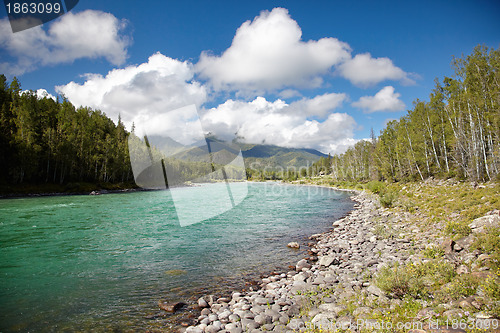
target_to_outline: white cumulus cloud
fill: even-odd
[[[338,69],[340,75],[347,79],[355,85],[363,87],[370,86],[386,80],[391,80],[400,81],[404,84],[414,84],[413,80],[409,78],[409,75],[400,68],[394,65],[391,59],[385,57],[379,58],[372,58],[370,54],[371,53],[357,54],[355,57],[341,64]]]
[[[285,87],[317,87],[323,83],[321,75],[325,74],[335,65],[350,57],[350,49],[349,45],[334,38],[323,38],[319,40],[301,41],[302,32],[297,22],[292,19],[285,8],[276,8],[271,11],[264,11],[252,21],[247,21],[240,26],[236,32],[231,45],[221,56],[212,55],[205,52],[201,54],[200,59],[196,67],[201,77],[210,81],[215,89],[239,89],[255,91],[279,89]]]
[[[288,112],[296,112],[296,113],[308,116],[316,116],[323,117],[342,105],[343,102],[347,99],[347,95],[343,93],[325,93],[325,94],[317,96],[311,99],[307,98],[302,98],[301,100],[291,103]]]
[[[172,111],[192,104],[198,107],[205,102],[207,94],[204,86],[193,80],[192,64],[167,57],[157,52],[149,58],[148,62],[135,66],[112,70],[105,76],[97,74],[88,74],[83,84],[71,82],[63,86],[56,87],[56,91],[64,95],[74,104],[78,106],[89,106],[103,111],[111,118],[116,120],[120,114],[124,123],[130,128],[133,121],[137,125],[145,123],[153,124],[158,119],[154,130],[160,132],[169,127],[165,123],[166,119],[164,115]],[[183,119],[179,115],[174,119]]]
[[[395,93],[395,88],[391,86],[387,86],[383,88],[373,96],[365,96],[361,97],[358,101],[352,103],[352,106],[357,107],[363,109],[366,113],[370,113],[380,111],[391,111],[395,112],[404,110],[405,106],[404,102],[399,99],[400,95],[399,93]]]
[[[0,63],[0,71],[10,75],[19,75],[33,70],[40,66],[53,65],[63,63],[69,63],[77,59],[86,58],[98,58],[102,57],[114,65],[120,65],[124,63],[127,57],[127,48],[131,40],[122,33],[126,25],[126,21],[118,19],[110,13],[92,10],[88,10],[74,14],[70,12],[50,24],[49,29],[46,31],[39,26],[16,33],[12,33],[8,19],[6,18],[0,20],[0,47],[5,50],[12,60]]]
[[[356,123],[352,117],[345,113],[330,113],[323,122],[307,119],[307,111],[300,113],[293,110],[292,106],[279,99],[273,102],[269,101],[262,97],[258,97],[250,102],[229,100],[222,104],[205,112],[201,118],[204,129],[225,138],[232,138],[235,134],[245,142],[252,143],[262,143],[290,147],[313,148],[326,153],[336,153],[345,151],[347,142],[352,142],[353,134]],[[308,100],[302,100],[304,107],[308,104]]]

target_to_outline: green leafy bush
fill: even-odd
[[[395,202],[396,201],[398,196],[397,193],[396,193],[392,191],[388,191],[388,192],[381,195],[379,200],[381,205],[386,208],[390,208],[394,206]]]
[[[384,192],[386,188],[386,186],[383,182],[377,181],[369,181],[365,186],[367,189],[376,194],[378,194]]]

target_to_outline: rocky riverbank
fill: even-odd
[[[212,296],[200,298],[197,305],[202,309],[198,319],[199,325],[187,327],[184,332],[215,332],[222,331],[235,333],[247,331],[272,331],[281,332],[301,330],[307,327],[311,327],[326,320],[332,320],[341,325],[353,320],[351,316],[342,314],[347,308],[341,301],[352,297],[363,289],[375,297],[385,297],[381,290],[368,282],[366,271],[374,273],[379,266],[389,262],[397,261],[402,262],[409,257],[406,253],[409,243],[408,238],[398,238],[393,240],[381,239],[374,233],[374,220],[378,218],[388,218],[389,214],[379,207],[376,197],[359,191],[351,198],[357,202],[356,209],[344,218],[333,223],[334,229],[330,232],[310,236],[316,243],[310,250],[311,257],[298,261],[295,271],[267,277],[263,279],[259,290],[246,293],[235,292],[228,297],[216,299]],[[357,312],[366,311],[361,308]]]
[[[496,279],[484,263],[492,259],[487,255],[471,248],[474,238],[489,227],[500,226],[500,216],[497,209],[470,223],[471,234],[455,241],[444,237],[439,223],[433,226],[422,222],[420,214],[394,209],[381,208],[378,196],[364,192],[356,191],[352,198],[356,202],[355,209],[347,216],[333,223],[332,231],[311,236],[309,256],[299,261],[294,270],[263,278],[257,290],[246,292],[235,292],[219,298],[211,295],[200,298],[196,305],[200,310],[199,317],[188,328],[180,328],[181,332],[191,333],[212,332],[258,332],[335,331],[366,332],[370,331],[431,332],[445,332],[449,329],[465,333],[465,323],[474,329],[488,327],[489,331],[500,326],[494,316],[487,313],[488,298],[482,286],[467,291],[469,281]],[[412,282],[421,289],[413,288]]]

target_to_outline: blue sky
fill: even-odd
[[[127,125],[145,126],[149,132],[170,133],[180,138],[179,128],[191,129],[192,115],[169,111],[191,104],[196,105],[204,130],[228,138],[235,133],[247,142],[262,142],[287,146],[315,148],[325,152],[341,152],[357,140],[369,137],[371,127],[377,135],[387,120],[401,117],[417,98],[426,100],[437,78],[454,75],[450,65],[452,57],[470,54],[476,45],[481,44],[494,48],[500,46],[500,1],[358,1],[354,4],[346,1],[105,1],[81,0],[72,11],[57,20],[23,32],[11,34],[3,6],[0,13],[0,70],[11,79],[15,74],[21,81],[23,89],[45,89],[51,94],[64,93],[75,105],[86,105],[100,109],[116,121],[119,113]]]

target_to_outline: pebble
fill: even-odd
[[[346,315],[346,307],[340,303],[342,299],[350,299],[358,293],[363,293],[375,303],[384,304],[394,310],[402,304],[399,299],[389,299],[382,290],[365,277],[366,273],[374,274],[380,267],[393,262],[406,263],[422,259],[417,255],[408,256],[408,252],[416,243],[423,249],[432,235],[432,231],[413,229],[408,234],[403,219],[409,213],[392,213],[378,206],[378,200],[375,196],[358,192],[352,199],[358,202],[357,208],[347,216],[333,223],[333,229],[329,232],[310,236],[316,242],[308,254],[317,257],[317,261],[299,260],[295,267],[295,271],[276,273],[262,279],[262,288],[254,291],[246,292],[235,292],[229,297],[223,297],[216,300],[214,296],[201,297],[198,301],[198,306],[202,308],[199,325],[186,328],[184,333],[221,332],[237,333],[248,332],[297,332],[305,330],[307,323],[320,323],[335,322],[336,326],[349,328],[349,324],[374,312],[382,313],[387,310],[360,306],[352,312],[354,316]],[[330,288],[335,291],[330,295],[321,297],[324,304],[311,308],[305,316],[301,310],[301,297],[297,297],[304,291],[319,290],[316,288]],[[446,309],[442,316],[452,317],[464,315],[464,310],[455,308],[461,306],[465,309],[482,307],[473,298]],[[445,252],[455,256],[460,250],[460,255],[466,255],[465,246],[457,245],[451,239],[441,240],[441,245]],[[423,304],[423,309],[417,314],[418,318],[433,318],[438,314]],[[380,225],[381,218],[388,226],[385,230],[393,237],[376,235],[376,227]],[[457,274],[469,274],[467,266],[462,265],[457,268]],[[476,262],[482,263],[490,260],[488,255],[480,255]],[[298,242],[291,242],[287,246],[291,248],[300,248]],[[485,313],[477,313],[475,318],[486,319]],[[477,257],[470,257],[472,262]]]

